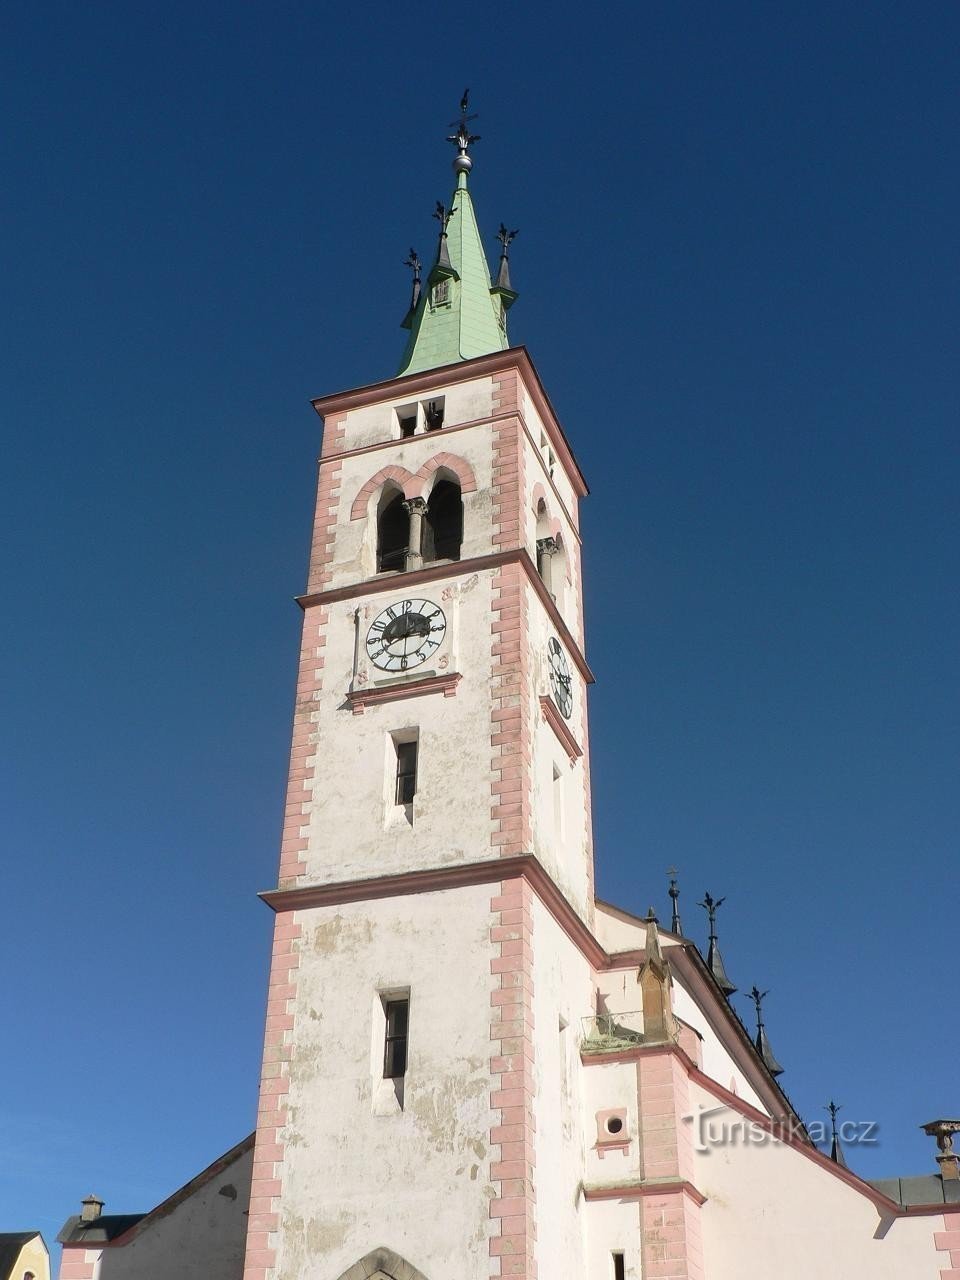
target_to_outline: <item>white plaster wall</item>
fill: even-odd
[[[593,991],[590,966],[543,905],[535,897],[533,911],[536,1158],[537,1233],[536,1254],[539,1276],[582,1276],[584,1261],[583,1202],[577,1191],[582,1177],[584,1139],[581,1102],[584,1072],[579,1056],[581,1014],[589,1011]]]
[[[538,448],[542,433],[546,434],[543,421],[530,394],[524,385],[521,400],[521,410],[529,432]],[[577,499],[572,486],[565,472],[556,449],[554,447],[554,453],[557,458],[553,479],[564,504],[573,517],[577,520]]]
[[[585,1274],[588,1280],[614,1280],[612,1255],[615,1251],[624,1253],[625,1280],[641,1280],[640,1235],[640,1204],[636,1201],[590,1201],[585,1207],[587,1250],[587,1266]]]
[[[464,577],[453,577],[413,590],[398,581],[398,591],[331,604],[325,632],[323,687],[317,701],[315,736],[316,781],[305,818],[308,840],[306,877],[309,882],[362,878],[493,857],[491,808],[490,679],[491,666],[492,570]],[[448,623],[442,646],[410,678],[462,672],[455,697],[438,692],[367,707],[362,715],[355,714],[345,699],[354,682],[358,649],[374,616],[390,602],[418,594],[442,607]],[[415,726],[419,731],[418,781],[411,826],[394,803],[395,761],[389,735]],[[396,677],[364,662],[367,688],[396,683]],[[355,614],[358,607],[364,611],[358,624]]]
[[[148,1224],[124,1247],[103,1249],[100,1267],[100,1280],[168,1280],[175,1275],[180,1280],[241,1280],[252,1167],[252,1149],[247,1149],[232,1163],[163,1216]]]
[[[586,1137],[585,1150],[584,1179],[588,1185],[614,1184],[639,1177],[641,1167],[638,1128],[638,1084],[637,1065],[635,1061],[613,1061],[584,1066],[582,1103],[584,1132]],[[597,1112],[627,1108],[626,1134],[630,1140],[630,1147],[626,1152],[606,1150],[601,1155],[597,1148]]]
[[[489,426],[482,425],[449,434],[443,430],[396,441],[394,446],[343,458],[340,474],[335,547],[329,586],[335,588],[353,584],[365,578],[386,578],[376,573],[376,511],[380,490],[368,499],[366,518],[351,519],[351,510],[354,499],[367,481],[385,467],[393,465],[402,467],[412,473],[438,453],[445,452],[464,458],[473,468],[478,490],[463,494],[464,530],[461,559],[488,554],[493,550],[492,465],[492,438]]]
[[[525,434],[523,440],[525,481],[522,508],[524,516],[524,543],[531,558],[536,565],[537,518],[533,501],[533,494],[539,482],[545,491],[545,502],[548,516],[559,521],[567,569],[566,573],[555,574],[554,594],[558,608],[565,623],[583,648],[583,621],[580,604],[581,546],[571,517],[576,510],[558,499],[558,495],[553,491],[541,451],[533,446]],[[554,473],[555,486],[563,470],[558,463]],[[566,496],[575,502],[568,484]]]
[[[488,1280],[489,1198],[487,1143],[493,1115],[490,1109],[491,945],[489,941],[491,885],[297,912],[303,933],[294,1033],[297,1049],[291,1067],[278,1280],[331,1280],[373,1248],[383,1245],[395,1250],[432,1279],[453,1275],[459,1280]],[[382,1067],[382,1047],[372,1044],[377,991],[410,988],[409,1059],[402,1113],[374,1115],[374,1092]]]
[[[696,1185],[708,1198],[701,1211],[706,1271],[711,1280],[870,1280],[938,1280],[946,1256],[933,1248],[933,1231],[940,1228],[936,1217],[898,1218],[884,1226],[872,1202],[798,1152],[769,1138],[763,1145],[730,1144],[696,1156]],[[704,1089],[693,1085],[690,1096],[698,1105],[713,1106],[715,1101]]]
[[[444,396],[444,428],[488,416],[492,413],[492,378],[488,376],[450,385],[439,382],[431,392],[420,391],[415,396],[404,390],[402,381],[394,390],[395,394],[377,403],[358,408],[347,413],[342,448],[351,450],[366,447],[399,436],[396,409]],[[442,432],[429,433],[432,440],[442,437]]]
[[[721,1043],[705,1014],[675,974],[672,988],[674,1013],[695,1029],[701,1035],[702,1069],[704,1073],[751,1104],[765,1114],[769,1114],[769,1110],[752,1087],[744,1073]]]
[[[608,952],[631,951],[645,948],[646,928],[643,921],[611,907],[607,904],[596,903],[596,938]],[[662,949],[675,944],[661,934],[660,939]]]
[[[533,726],[532,761],[534,851],[570,902],[589,924],[593,920],[593,905],[589,874],[592,851],[586,816],[586,773],[584,756],[571,762],[562,744],[542,713],[540,696],[551,696],[547,644],[555,635],[553,624],[529,583],[525,588],[527,600],[531,673],[530,712]],[[573,690],[573,711],[567,725],[577,742],[583,747],[586,716],[586,684],[568,654]],[[558,831],[555,819],[553,768],[559,771],[563,806],[562,830]]]

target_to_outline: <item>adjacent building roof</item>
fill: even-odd
[[[908,1177],[877,1180],[869,1180],[871,1185],[896,1203],[904,1207],[941,1204],[960,1204],[960,1181],[944,1180],[938,1173]]]
[[[78,1215],[70,1216],[57,1236],[57,1241],[63,1244],[97,1243],[108,1243],[120,1236],[141,1221],[147,1215],[142,1214],[102,1215],[90,1221],[85,1221]]]
[[[30,1231],[0,1233],[0,1280],[10,1280],[11,1273],[19,1258],[24,1245],[40,1235],[40,1231],[32,1230]]]

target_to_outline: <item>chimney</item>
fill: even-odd
[[[953,1135],[960,1133],[960,1119],[942,1119],[930,1122],[921,1126],[926,1134],[936,1138],[938,1149],[937,1161],[940,1167],[940,1174],[944,1181],[960,1182],[960,1155],[953,1150]]]
[[[81,1203],[81,1212],[80,1217],[82,1222],[92,1222],[98,1219],[101,1215],[104,1206],[104,1202],[91,1193]]]

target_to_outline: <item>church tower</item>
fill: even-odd
[[[465,102],[456,134],[455,185],[449,207],[438,206],[437,255],[421,286],[417,256],[407,342],[398,377],[314,401],[324,425],[298,684],[278,888],[264,895],[276,918],[244,1280],[517,1276],[535,1276],[537,1210],[555,1186],[569,1202],[580,1174],[557,1167],[555,1116],[538,1139],[538,1085],[546,1072],[559,1099],[574,1061],[567,1025],[593,1006],[588,971],[567,971],[568,933],[588,935],[594,914],[585,695],[592,678],[584,656],[578,505],[587,487],[527,351],[507,345],[507,311],[515,299],[506,258],[512,234],[502,227],[499,273],[491,279],[469,189],[471,138]],[[568,1096],[562,1125],[574,1124]]]

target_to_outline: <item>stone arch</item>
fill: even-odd
[[[429,482],[440,469],[447,471],[459,483],[461,494],[476,491],[477,485],[475,475],[471,466],[463,457],[447,452],[440,452],[426,461],[411,478],[404,490],[406,498],[426,496]]]
[[[395,1252],[381,1245],[356,1262],[339,1276],[336,1280],[427,1280],[423,1273]]]
[[[395,464],[384,466],[365,482],[354,499],[350,511],[351,520],[361,519],[366,516],[370,498],[387,480],[393,480],[405,494],[409,485],[415,479],[406,468]]]
[[[532,495],[531,505],[535,516],[539,516],[541,509],[541,503],[544,509],[547,507],[546,498],[546,492],[542,483],[537,482],[534,487]]]

